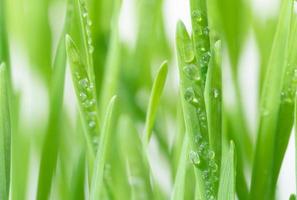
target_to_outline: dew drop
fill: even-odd
[[[79,94],[81,101],[85,101],[87,99],[87,95],[86,94],[82,92],[82,93]]]
[[[219,90],[218,89],[214,89],[213,92],[213,94],[214,98],[218,98],[220,94]]]
[[[195,93],[193,89],[194,88],[187,88],[184,95],[185,100],[189,103],[194,104],[192,105],[196,105],[198,104],[198,100],[196,98]]]
[[[90,129],[91,127],[91,129],[95,128],[96,124],[96,122],[94,121],[90,121],[88,125]]]
[[[89,52],[91,55],[94,51],[94,47],[91,45],[89,45]]]
[[[188,64],[190,65],[186,65],[183,69],[184,72],[188,79],[189,78],[191,80],[200,81],[201,79],[200,74],[199,76],[199,71],[195,65],[193,64]]]
[[[200,158],[197,152],[196,152],[192,150],[193,151],[190,151],[189,155],[190,161],[191,159],[192,164],[197,165],[201,164],[200,163]]]
[[[79,85],[83,88],[87,88],[88,86],[88,80],[89,79],[85,78],[79,81]]]
[[[208,156],[209,159],[214,159],[215,158],[215,154],[214,151],[210,150],[209,149]]]

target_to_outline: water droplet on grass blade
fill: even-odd
[[[198,100],[196,98],[195,93],[193,89],[194,88],[187,88],[185,92],[184,97],[187,102],[195,105],[198,104]]]
[[[193,151],[190,151],[189,155],[190,161],[191,159],[192,164],[197,165],[201,164],[200,163],[200,158],[197,152]]]
[[[183,69],[184,72],[188,79],[189,78],[191,80],[200,81],[201,79],[201,77],[200,77],[198,68],[193,64],[188,64],[190,65],[186,65]]]

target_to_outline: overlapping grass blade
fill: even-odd
[[[120,0],[116,0],[113,13],[113,16],[111,28],[111,35],[109,43],[109,48],[106,61],[104,75],[101,92],[100,97],[101,95],[100,102],[100,110],[101,114],[100,116],[102,119],[103,113],[105,113],[105,109],[108,104],[110,99],[117,91],[118,86],[119,78],[121,55],[121,45],[119,35],[119,27],[118,29],[119,23],[118,25],[119,19],[119,13],[121,5]]]
[[[222,163],[221,170],[219,187],[218,196],[218,200],[235,200],[236,194],[235,186],[236,184],[236,166],[235,151],[235,147],[233,142],[231,140],[229,147],[224,151],[223,152],[222,159]]]
[[[282,6],[279,21],[274,39],[269,61],[265,82],[264,82],[260,108],[261,112],[255,157],[252,175],[251,190],[250,199],[271,199],[270,194],[271,189],[270,182],[270,177],[273,176],[273,169],[274,147],[276,136],[278,114],[281,101],[280,97],[281,91],[281,84],[284,72],[285,64],[285,60],[287,59],[288,45],[288,41],[290,30],[290,25],[292,12],[293,2],[289,0],[282,1]]]
[[[78,162],[73,172],[71,182],[71,187],[70,191],[71,191],[70,195],[70,199],[73,200],[80,199],[84,199],[85,195],[84,191],[85,185],[85,157],[84,153],[81,153],[80,158],[79,156]]]
[[[98,116],[97,107],[97,103],[95,95],[94,84],[89,78],[87,73],[86,68],[82,61],[78,50],[74,42],[68,34],[66,37],[66,46],[68,59],[70,63],[73,84],[78,101],[78,105],[80,113],[80,117],[82,121],[88,156],[90,162],[90,166],[93,166],[92,162],[94,161],[95,157],[92,140],[97,138],[95,137],[99,132],[98,128],[98,123],[97,114]]]
[[[209,135],[210,145],[216,154],[216,158],[218,165],[220,164],[222,144],[222,89],[221,58],[221,41],[217,41],[214,45],[214,50],[213,50],[209,68],[207,76],[207,79],[205,91],[205,96],[206,102],[207,114],[209,129]]]
[[[291,26],[288,49],[289,53],[285,65],[285,73],[283,79],[282,88],[280,96],[281,100],[278,114],[275,143],[274,151],[273,172],[271,184],[270,189],[271,190],[270,195],[273,196],[275,195],[276,186],[281,166],[289,140],[291,133],[294,121],[294,103],[295,92],[297,89],[297,49],[294,44],[297,44],[297,14],[294,13],[293,16]]]
[[[38,181],[38,186],[37,199],[47,199],[49,195],[51,188],[52,178],[54,174],[56,166],[58,153],[59,135],[59,126],[61,115],[61,110],[63,101],[64,87],[65,72],[66,64],[66,56],[65,35],[69,28],[72,14],[71,3],[69,3],[66,15],[64,29],[61,36],[58,46],[55,59],[53,70],[50,91],[50,106],[49,121],[42,149],[41,161],[40,166]]]
[[[147,111],[144,134],[144,143],[146,146],[149,142],[151,135],[154,123],[156,116],[157,109],[160,101],[161,95],[163,91],[167,75],[168,71],[168,66],[167,62],[164,62],[160,67],[160,68],[156,77],[155,81],[154,81],[152,90]]]
[[[0,92],[1,90],[0,97],[0,152],[0,199],[7,200],[8,200],[9,196],[10,180],[10,172],[11,152],[11,129],[10,112],[9,108],[8,85],[8,77],[7,79],[8,74],[5,63],[0,63]]]
[[[204,88],[204,86],[206,79],[208,69],[208,65],[211,54],[210,50],[210,46],[209,31],[208,22],[207,1],[205,0],[190,0],[192,29],[193,29],[193,38],[194,44],[195,54],[199,68],[200,71],[201,69],[201,77],[202,85]]]
[[[180,93],[186,129],[190,143],[190,151],[189,155],[194,167],[196,176],[196,198],[201,199],[215,198],[216,194],[215,187],[218,178],[216,174],[218,169],[217,163],[215,161],[215,153],[210,149],[209,144],[208,127],[204,98],[203,89],[201,82],[201,75],[199,67],[195,58],[194,50],[191,44],[192,43],[184,25],[182,22],[178,22],[176,37],[179,67],[180,81]]]
[[[176,174],[173,191],[172,195],[171,200],[180,200],[185,198],[185,190],[186,192],[185,184],[186,178],[187,166],[188,156],[189,142],[187,136],[185,136],[184,139],[183,143],[180,157],[179,162],[178,168]]]
[[[110,144],[111,140],[111,130],[113,123],[113,119],[115,110],[116,96],[114,96],[110,101],[106,113],[102,129],[99,146],[97,151],[95,164],[94,171],[94,176],[93,174],[90,192],[90,200],[95,200],[100,199],[101,192],[104,187],[104,169],[106,162],[107,149]]]

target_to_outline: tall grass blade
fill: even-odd
[[[181,152],[179,163],[178,167],[174,184],[174,187],[172,195],[171,200],[180,200],[185,198],[185,193],[186,189],[185,187],[186,177],[188,156],[189,142],[187,136],[185,136],[184,139]]]
[[[54,174],[56,166],[57,160],[58,151],[59,137],[59,124],[61,115],[61,111],[63,99],[64,89],[64,82],[66,63],[66,56],[65,35],[68,30],[70,25],[70,21],[72,13],[71,4],[68,5],[65,22],[64,29],[59,42],[54,64],[53,70],[53,74],[51,82],[50,95],[50,106],[49,121],[48,126],[46,131],[45,140],[42,149],[41,161],[40,166],[38,181],[38,186],[37,199],[44,199],[48,198],[51,188],[52,178]]]
[[[222,144],[222,86],[221,62],[221,41],[217,41],[214,45],[214,49],[212,55],[207,76],[206,88],[205,89],[205,94],[207,113],[209,132],[209,138],[211,147],[214,151],[216,155],[216,159],[218,164],[220,164]]]
[[[236,194],[235,186],[236,184],[236,166],[235,151],[235,147],[233,142],[231,140],[229,148],[223,152],[222,159],[222,163],[221,170],[219,187],[218,196],[218,200],[235,200]]]
[[[115,110],[116,96],[114,96],[110,101],[110,102],[107,109],[102,129],[99,146],[97,151],[95,165],[94,170],[94,174],[92,178],[92,180],[90,192],[90,200],[95,200],[100,199],[101,192],[104,187],[104,170],[106,162],[107,149],[110,144],[111,146],[111,140],[110,142],[111,134],[111,130],[113,123],[113,117]]]
[[[10,172],[11,152],[11,129],[10,112],[9,107],[8,86],[7,71],[6,66],[4,63],[0,63],[0,119],[0,199],[7,200],[8,200],[9,196],[10,184]]]
[[[179,67],[180,81],[180,93],[186,129],[190,143],[190,151],[189,156],[195,170],[196,178],[196,184],[197,192],[196,198],[204,200],[204,199],[215,198],[216,194],[215,187],[218,178],[217,175],[218,167],[215,161],[215,153],[210,149],[208,131],[207,116],[205,106],[203,89],[201,83],[201,74],[195,60],[194,51],[191,45],[191,41],[184,25],[182,22],[178,22],[176,37]]]
[[[163,91],[167,75],[168,71],[168,66],[167,62],[164,62],[160,67],[160,68],[157,74],[155,81],[154,81],[152,90],[151,95],[149,102],[146,119],[145,126],[144,142],[146,146],[148,144],[151,136],[154,123],[156,116],[157,109],[160,101],[161,95]]]
[[[278,114],[276,134],[274,152],[273,170],[273,174],[271,184],[271,196],[275,195],[276,186],[281,166],[287,147],[292,130],[294,122],[294,103],[295,92],[297,89],[297,48],[295,48],[295,44],[297,44],[297,14],[294,13],[293,15],[289,40],[288,51],[289,51],[287,60],[285,64],[285,73],[283,79],[282,87],[280,100],[281,98],[280,106]]]
[[[273,169],[274,148],[277,126],[277,119],[279,110],[279,106],[281,102],[280,98],[282,77],[284,73],[285,61],[287,59],[288,39],[289,38],[291,17],[292,13],[293,1],[287,0],[282,1],[282,6],[278,25],[271,52],[265,81],[261,98],[261,103],[260,107],[261,111],[260,122],[258,132],[257,144],[256,148],[255,157],[252,175],[252,179],[250,199],[260,200],[271,199],[269,192],[271,190],[270,181],[270,177],[273,176],[272,167]]]

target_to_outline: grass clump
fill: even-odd
[[[188,13],[191,28],[186,26],[180,19],[177,23],[175,42],[177,57],[177,66],[173,66],[174,55],[165,31],[163,7],[166,1],[140,0],[135,12],[138,24],[133,46],[122,40],[121,13],[127,1],[115,0],[80,0],[42,1],[24,0],[24,5],[17,0],[0,0],[0,200],[35,199],[88,199],[93,200],[132,199],[161,200],[166,199],[179,200],[188,199],[211,200],[269,200],[280,199],[278,191],[278,180],[292,130],[296,123],[297,57],[297,32],[296,3],[292,0],[279,0],[281,6],[277,16],[267,17],[268,25],[262,26],[262,19],[254,12],[250,1],[236,0],[188,0],[190,6]],[[245,92],[239,82],[258,80],[240,80],[240,61],[247,35],[254,31],[259,50],[258,89],[248,93],[260,94],[257,100],[257,116],[248,116],[245,112]],[[40,81],[36,86],[41,86],[47,95],[46,101],[35,94],[30,101],[49,103],[42,107],[44,118],[28,111],[35,108],[26,109],[26,89],[16,86],[18,82],[15,51],[19,44],[29,62],[26,71]],[[54,16],[44,13],[60,13],[64,8],[64,23],[60,33]],[[256,129],[256,142],[252,140],[252,130],[248,123],[248,118],[255,118],[253,125]],[[286,199],[296,199],[296,191],[292,192]],[[70,91],[74,92],[75,105],[72,106]],[[173,77],[178,78],[178,90],[174,86]],[[224,81],[229,77],[231,87]],[[26,119],[33,118],[34,124]],[[14,9],[20,11],[16,16]],[[68,72],[71,80],[67,80]]]

